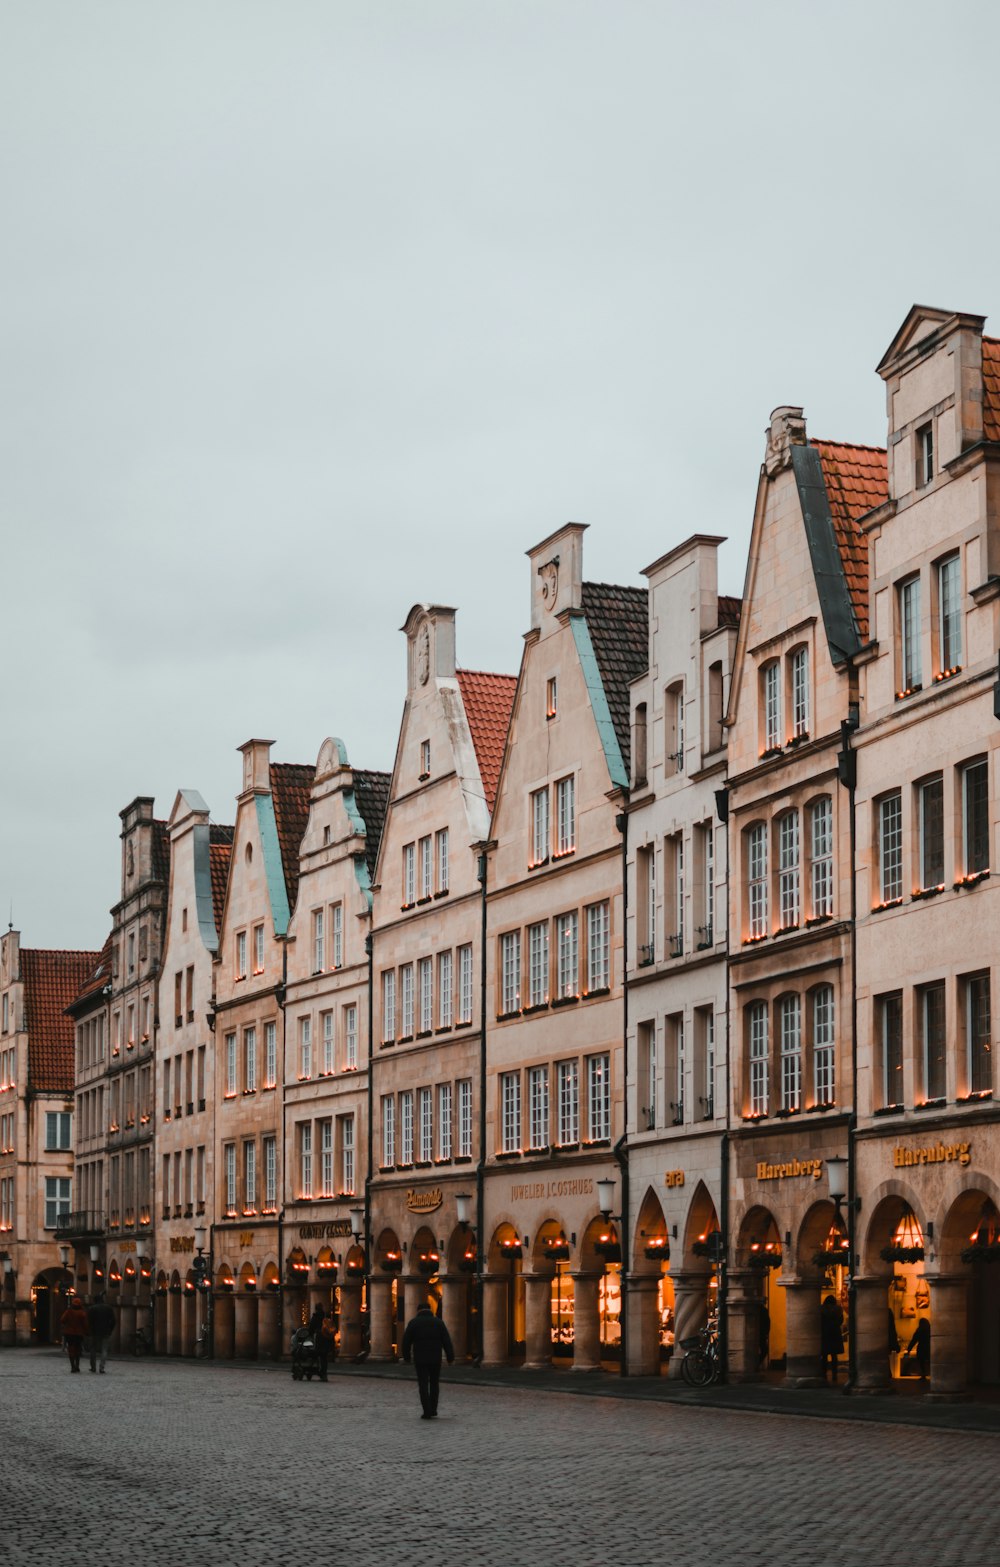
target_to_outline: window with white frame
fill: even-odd
[[[277,1205],[277,1142],[275,1136],[269,1134],[263,1138],[264,1190],[263,1212],[275,1213]]]
[[[667,956],[672,958],[682,956],[684,952],[685,902],[685,849],[683,832],[677,832],[666,837],[664,848],[665,856],[664,880],[665,888],[665,917]]]
[[[256,1028],[251,1026],[245,1029],[243,1034],[244,1050],[244,1088],[247,1093],[255,1093],[257,1086],[257,1063]]]
[[[610,903],[606,900],[587,908],[587,991],[591,993],[608,988],[610,983]]]
[[[546,718],[550,719],[556,717],[558,713],[558,681],[557,676],[549,676],[546,682]]]
[[[775,660],[765,666],[761,672],[763,717],[763,732],[764,750],[768,751],[780,748],[783,740],[782,725],[781,680],[780,664]]]
[[[429,1087],[419,1088],[417,1099],[418,1131],[418,1158],[423,1163],[430,1163],[433,1157],[432,1091]]]
[[[557,1063],[557,1140],[560,1145],[565,1146],[579,1142],[579,1076],[578,1063],[575,1059]]]
[[[576,846],[575,825],[575,779],[572,775],[555,782],[556,836],[555,854],[561,856],[574,852]]]
[[[383,1042],[389,1043],[394,1041],[396,1036],[396,976],[394,968],[383,971],[382,978],[382,1034]]]
[[[830,917],[832,913],[833,888],[832,835],[832,801],[827,795],[811,803],[809,810],[810,846],[810,876],[811,888],[810,897],[811,917],[815,919]]]
[[[657,899],[655,846],[651,844],[637,849],[637,872],[639,903],[639,919],[637,960],[640,967],[652,964],[655,958]]]
[[[915,466],[916,487],[923,488],[930,484],[935,473],[933,420],[915,430],[916,461]]]
[[[401,1163],[406,1166],[413,1165],[413,1094],[411,1090],[404,1090],[399,1094]]]
[[[333,1125],[331,1117],[319,1121],[320,1181],[320,1197],[329,1197],[334,1195],[333,1163],[334,1159],[333,1136]]]
[[[459,1024],[471,1023],[473,1015],[473,954],[471,945],[464,945],[458,948],[459,974]]]
[[[530,925],[528,930],[529,986],[529,1006],[534,1007],[546,1004],[549,999],[549,926],[547,920]]]
[[[392,1094],[383,1096],[381,1100],[382,1148],[382,1167],[392,1167],[395,1162],[395,1098]]]
[[[902,821],[901,794],[897,791],[877,801],[878,862],[880,899],[883,904],[902,898]]]
[[[245,930],[236,934],[236,948],[235,975],[236,979],[245,979],[247,974],[247,939]]]
[[[925,888],[944,886],[944,794],[943,779],[940,774],[917,785],[920,874],[920,887]]]
[[[419,895],[421,900],[430,898],[433,893],[433,866],[432,839],[429,835],[419,839],[419,868],[420,880]]]
[[[715,1106],[715,1017],[712,1007],[706,1007],[699,1012],[702,1030],[702,1058],[704,1070],[703,1085],[704,1091],[701,1097],[704,1119],[710,1119],[714,1116]]]
[[[920,576],[914,576],[899,585],[898,592],[900,673],[902,694],[921,688],[922,669],[920,635],[921,631]]]
[[[587,1058],[587,1085],[589,1134],[592,1141],[610,1140],[611,1128],[610,1056],[607,1052]]]
[[[227,1217],[234,1217],[236,1213],[236,1186],[237,1182],[236,1161],[236,1143],[227,1143],[224,1150],[225,1184],[225,1211]]]
[[[965,1007],[966,1055],[966,1072],[967,1090],[970,1095],[987,1095],[993,1089],[992,1068],[990,978],[988,972],[967,977],[962,983]]]
[[[782,929],[796,928],[799,924],[800,910],[799,817],[796,809],[785,813],[778,819],[779,885],[779,908],[780,924]]]
[[[332,959],[332,967],[339,970],[343,965],[343,905],[338,902],[331,907]]]
[[[449,862],[449,831],[447,827],[438,831],[436,835],[437,890],[440,894],[449,890],[450,867]]]
[[[237,1075],[237,1034],[233,1032],[225,1035],[226,1067],[226,1097],[235,1097],[238,1088]]]
[[[401,966],[400,971],[401,1015],[401,1037],[405,1039],[412,1037],[414,1029],[414,974],[412,962]]]
[[[419,984],[420,1033],[430,1033],[433,1028],[433,961],[431,957],[426,957],[419,960],[418,976]]]
[[[356,1070],[358,1066],[358,1006],[353,1003],[346,1006],[343,1013],[344,1035],[344,1069],[351,1071]]]
[[[749,1112],[751,1116],[767,1116],[769,1103],[769,1067],[768,1012],[766,1004],[762,1001],[751,1002],[747,1010],[747,1021],[749,1041]]]
[[[45,1112],[45,1147],[47,1151],[66,1151],[72,1148],[72,1116],[70,1112]],[[10,1146],[13,1147],[13,1114],[10,1118]],[[7,1146],[6,1139],[3,1147]]]
[[[56,1229],[59,1218],[69,1213],[71,1209],[71,1179],[67,1177],[45,1177],[45,1229]]]
[[[254,953],[254,973],[259,974],[263,972],[264,966],[264,927],[262,923],[253,929]]]
[[[311,1017],[301,1017],[299,1021],[299,1077],[303,1079],[311,1078],[313,1064],[312,1055]]]
[[[578,995],[579,981],[578,937],[578,916],[575,910],[556,917],[556,929],[558,998],[570,998]]]
[[[921,1074],[924,1097],[928,1101],[944,1099],[946,1092],[946,1079],[945,986],[943,982],[924,987],[919,993],[919,1015],[921,1031]]]
[[[836,1095],[835,1062],[835,1032],[834,993],[832,985],[819,985],[812,994],[814,1097],[817,1105],[829,1105],[834,1103]]]
[[[244,1214],[255,1214],[257,1209],[257,1153],[255,1141],[249,1140],[244,1143],[244,1199],[243,1210]]]
[[[325,967],[325,942],[324,909],[313,910],[313,972],[321,972]]]
[[[355,1191],[355,1119],[352,1113],[339,1118],[341,1159],[341,1192],[348,1195],[353,1195]]]
[[[335,1068],[335,1045],[334,1016],[332,1010],[326,1010],[321,1014],[322,1034],[322,1075],[329,1075],[333,1073]]]
[[[402,883],[403,889],[403,905],[407,907],[415,903],[416,899],[416,845],[412,843],[404,846],[403,853]]]
[[[451,1028],[453,1024],[453,956],[451,950],[446,950],[438,955],[438,1026],[443,1029]]]
[[[425,739],[420,742],[420,778],[424,779],[430,776],[431,752],[430,739]]]
[[[785,1113],[801,1110],[802,1065],[801,1014],[801,1002],[798,994],[782,997],[778,1005],[780,1034],[781,1082],[781,1108]]]
[[[877,1082],[881,1095],[881,1108],[903,1104],[902,996],[899,991],[875,998],[878,1054]]]
[[[749,933],[750,939],[756,939],[767,935],[768,917],[767,829],[765,824],[757,823],[746,830]]]
[[[685,714],[684,687],[682,682],[677,682],[667,689],[665,698],[666,740],[665,770],[668,776],[684,771],[685,755]]]
[[[696,828],[696,844],[700,875],[700,910],[702,920],[695,933],[698,939],[695,944],[699,951],[712,946],[715,941],[715,901],[714,830],[712,821],[707,821]]]
[[[453,1128],[452,1123],[453,1107],[452,1103],[453,1093],[451,1083],[441,1083],[438,1088],[438,1127],[437,1131],[438,1157],[442,1162],[452,1159],[452,1148]]]
[[[268,1021],[265,1025],[265,1045],[264,1088],[274,1088],[276,1083],[277,1048],[276,1039],[276,1024]]]
[[[521,938],[520,931],[502,933],[500,940],[500,962],[501,984],[500,1013],[504,1016],[517,1012],[520,1008],[520,990]]]
[[[528,1092],[529,1126],[528,1148],[533,1151],[537,1151],[548,1146],[549,1132],[549,1089],[548,1068],[544,1066],[536,1066],[528,1070]]]
[[[650,1020],[639,1023],[637,1029],[639,1104],[639,1131],[655,1129],[657,1119],[658,1075],[657,1035],[655,1021]]]
[[[549,853],[549,792],[547,787],[535,791],[530,795],[531,818],[531,850],[529,864],[533,866],[545,863]]]
[[[938,611],[937,617],[939,673],[951,673],[960,668],[962,659],[961,586],[960,556],[956,553],[941,561],[936,567]]]
[[[810,725],[809,655],[807,647],[800,647],[792,652],[790,659],[790,676],[792,711],[792,730],[793,738],[804,738],[808,736]]]
[[[473,1112],[472,1083],[469,1078],[458,1081],[458,1157],[468,1159],[472,1154],[473,1132]]]
[[[313,1147],[313,1130],[311,1121],[300,1124],[299,1135],[300,1170],[300,1188],[299,1195],[303,1198],[311,1198],[313,1194],[313,1167],[312,1163]]]
[[[961,769],[963,840],[963,868],[966,876],[981,874],[990,868],[990,856],[988,759],[982,758],[965,764]]]
[[[521,1106],[520,1102],[521,1082],[519,1072],[509,1072],[500,1074],[501,1122],[501,1151],[507,1153],[521,1151]]]
[[[674,1096],[670,1104],[672,1124],[681,1126],[685,1121],[687,1057],[685,1020],[683,1014],[677,1014],[664,1020],[667,1038],[667,1057],[666,1068],[668,1085]]]

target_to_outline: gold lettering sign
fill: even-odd
[[[791,1159],[793,1160],[772,1164],[765,1161],[758,1161],[756,1165],[756,1177],[758,1181],[780,1180],[788,1178],[809,1177],[818,1180],[822,1172],[823,1160],[805,1160]]]
[[[967,1168],[971,1161],[971,1142],[961,1142],[948,1145],[938,1142],[927,1147],[915,1148],[896,1146],[893,1151],[893,1164],[895,1168],[950,1162],[956,1162]]]
[[[556,1197],[583,1196],[592,1194],[594,1187],[593,1178],[572,1178],[511,1185],[511,1202],[542,1199]]]
[[[664,1177],[666,1188],[683,1187],[685,1183],[685,1175],[682,1169],[668,1170]]]
[[[239,1245],[240,1249],[248,1249],[253,1246],[254,1238],[254,1230],[248,1230],[239,1232]]]
[[[136,1245],[134,1240],[121,1239],[114,1243],[114,1250],[121,1254],[130,1253],[134,1253],[136,1249]]]
[[[353,1232],[350,1219],[339,1219],[328,1223],[305,1224],[299,1225],[299,1235],[301,1240],[319,1240],[341,1238],[352,1238]]]
[[[189,1253],[194,1251],[194,1235],[190,1236],[172,1236],[170,1239],[170,1251],[173,1253]]]
[[[433,1212],[441,1206],[443,1201],[442,1190],[438,1187],[427,1189],[410,1189],[406,1195],[406,1206],[412,1213],[425,1214]]]

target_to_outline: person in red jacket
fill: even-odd
[[[68,1305],[61,1315],[60,1322],[70,1361],[70,1370],[74,1373],[80,1373],[80,1360],[84,1337],[88,1329],[87,1313],[78,1296],[73,1293],[68,1298]]]

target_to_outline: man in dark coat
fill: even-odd
[[[98,1358],[100,1374],[105,1374],[108,1341],[115,1329],[115,1315],[113,1310],[106,1302],[105,1294],[101,1292],[96,1295],[93,1303],[87,1310],[90,1368],[91,1374],[98,1370]]]
[[[419,1307],[416,1315],[406,1326],[402,1348],[404,1362],[409,1363],[412,1357],[415,1365],[424,1419],[436,1418],[438,1410],[439,1383],[442,1354],[446,1355],[449,1365],[454,1363],[454,1349],[449,1333],[441,1318],[435,1315],[427,1303]]]
[[[68,1303],[60,1318],[60,1322],[72,1373],[79,1373],[83,1340],[88,1328],[87,1313],[79,1297],[74,1293],[69,1293],[67,1299]]]

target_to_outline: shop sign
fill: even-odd
[[[756,1165],[756,1177],[758,1181],[780,1180],[790,1178],[811,1177],[818,1180],[822,1173],[823,1161],[819,1159],[803,1160],[794,1159],[786,1162],[772,1164],[765,1161],[758,1161]]]
[[[592,1195],[594,1187],[593,1178],[580,1178],[545,1181],[512,1185],[511,1190],[511,1202],[557,1197],[582,1196]]]
[[[406,1195],[406,1206],[409,1211],[419,1214],[427,1214],[435,1211],[442,1205],[443,1199],[441,1187],[427,1189],[411,1188]]]
[[[189,1236],[170,1236],[170,1253],[189,1253],[194,1251],[194,1235]]]
[[[938,1142],[937,1144],[922,1148],[908,1148],[904,1146],[896,1146],[893,1151],[893,1164],[895,1168],[946,1162],[957,1162],[963,1167],[967,1167],[971,1161],[971,1142],[964,1142],[948,1145]]]
[[[353,1238],[353,1232],[350,1219],[339,1219],[325,1223],[299,1224],[299,1236],[301,1240],[318,1240],[342,1238]]]
[[[113,1248],[118,1254],[134,1253],[136,1249],[136,1244],[134,1240],[122,1239],[113,1242]]]
[[[668,1188],[683,1187],[685,1183],[685,1172],[681,1169],[666,1171],[664,1178],[665,1186]]]

